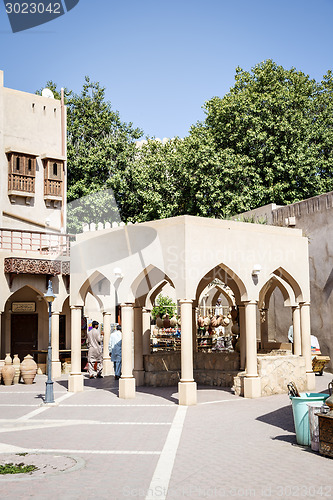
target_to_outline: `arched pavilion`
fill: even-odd
[[[207,285],[217,278],[224,283],[231,292],[229,300],[235,302],[239,312],[240,334],[240,367],[245,369],[243,376],[243,393],[245,397],[261,397],[261,382],[257,366],[257,342],[259,337],[263,343],[267,340],[267,320],[270,297],[276,287],[282,292],[285,307],[291,307],[294,330],[294,355],[305,359],[305,385],[310,390],[314,388],[314,376],[311,365],[310,328],[310,306],[308,258],[308,242],[300,230],[271,226],[190,216],[181,216],[172,218],[81,233],[72,247],[70,295],[71,322],[72,370],[70,375],[69,390],[74,392],[83,390],[83,377],[80,370],[81,312],[88,291],[98,298],[104,316],[105,346],[108,342],[111,321],[115,321],[115,307],[120,306],[123,337],[122,360],[122,374],[119,384],[119,398],[134,398],[136,385],[143,385],[145,377],[143,358],[149,349],[149,310],[154,298],[167,282],[174,288],[181,315],[181,375],[178,387],[180,405],[196,404],[197,385],[194,379],[193,361],[194,351],[193,334],[196,308]],[[258,309],[262,318],[260,332],[256,333]],[[132,334],[134,330],[134,366],[132,362]],[[214,298],[222,291],[216,289]]]

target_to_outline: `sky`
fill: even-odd
[[[214,96],[223,97],[234,84],[235,67],[239,66],[246,71],[268,58],[288,69],[294,67],[319,81],[328,69],[333,69],[333,0],[80,0],[76,7],[57,19],[40,26],[16,33],[12,33],[3,0],[0,0],[0,70],[4,71],[5,86],[32,93],[43,87],[48,80],[53,80],[60,87],[66,87],[80,93],[86,75],[106,88],[106,97],[114,110],[118,110],[123,121],[130,122],[144,131],[143,137],[185,137],[190,127],[205,116],[202,108],[205,102]]]

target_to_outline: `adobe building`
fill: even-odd
[[[331,361],[327,367],[327,371],[333,371],[333,291],[333,191],[301,201],[285,206],[279,206],[272,204],[244,213],[240,218],[246,220],[253,218],[271,225],[286,227],[301,230],[304,237],[308,238],[311,308],[311,332],[318,338],[322,354],[330,357]],[[270,317],[269,329],[271,338],[278,340],[283,339],[290,323],[290,317],[283,314]],[[274,292],[271,301],[276,305],[278,311],[283,299],[280,293]]]
[[[66,234],[66,114],[63,101],[22,92],[4,87],[3,72],[0,71],[0,268],[0,359],[4,359],[6,353],[18,354],[22,362],[24,355],[33,354],[40,367],[44,369],[48,339],[48,308],[43,296],[47,288],[47,282],[51,278],[56,297],[53,307],[52,325],[53,329],[53,372],[55,376],[60,376],[59,344],[62,348],[70,347],[70,316],[68,295],[69,261],[69,238]]]
[[[122,374],[119,385],[119,397],[134,398],[136,385],[178,385],[180,404],[196,404],[197,382],[220,386],[233,385],[237,394],[254,397],[286,391],[286,385],[291,379],[296,382],[300,390],[314,389],[310,344],[310,294],[308,257],[308,241],[299,229],[184,216],[132,225],[114,227],[91,224],[91,230],[78,235],[74,243],[66,233],[66,113],[63,100],[54,100],[50,94],[39,96],[6,88],[0,72],[0,252],[0,359],[8,352],[21,358],[29,353],[33,354],[41,368],[45,363],[48,340],[48,310],[44,295],[50,278],[56,298],[52,305],[52,374],[55,379],[61,374],[60,355],[67,352],[70,359],[69,391],[83,391],[84,383],[82,371],[82,336],[86,327],[84,320],[93,307],[104,327],[104,375],[113,374],[108,351],[108,341],[112,324],[121,322],[123,331]],[[225,307],[237,308],[239,328],[239,353],[217,353],[200,351],[196,334],[197,312],[223,297]],[[178,304],[181,326],[180,352],[152,352],[150,344],[151,318],[150,312],[156,296],[163,290],[171,290]],[[276,309],[287,311],[294,328],[293,352],[279,352],[280,344],[269,337],[269,322]],[[275,303],[273,298],[277,288],[283,300]],[[216,278],[219,285],[210,286]]]
[[[300,390],[315,389],[315,377],[312,371],[310,341],[310,304],[308,264],[308,243],[301,230],[189,216],[179,217],[110,228],[82,232],[72,245],[70,299],[72,315],[71,339],[72,353],[72,371],[69,378],[69,391],[83,391],[83,377],[80,370],[81,314],[88,291],[96,297],[104,314],[105,340],[107,344],[112,319],[117,315],[116,308],[120,308],[120,318],[123,332],[122,373],[119,385],[119,397],[134,398],[136,385],[148,384],[152,377],[165,379],[162,385],[169,385],[166,377],[180,371],[178,387],[180,404],[196,404],[196,375],[200,376],[200,372],[214,369],[211,365],[212,359],[217,371],[226,372],[232,369],[223,353],[196,353],[196,309],[203,290],[216,278],[226,284],[232,293],[239,312],[240,334],[240,354],[235,355],[233,371],[236,392],[247,397],[256,397],[277,392],[285,392],[287,383],[294,378]],[[166,282],[174,288],[180,310],[181,326],[181,353],[149,353],[147,334],[147,318],[152,301],[152,295],[161,290]],[[288,308],[294,327],[294,352],[277,356],[258,354],[258,339],[269,348],[268,323],[271,294],[277,286],[285,298],[283,307]],[[134,364],[132,364],[132,331],[134,331]],[[260,332],[257,331],[257,315],[261,317]]]

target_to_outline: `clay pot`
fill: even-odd
[[[163,327],[166,328],[170,328],[170,322],[169,315],[167,314],[163,316]]]
[[[224,316],[222,320],[221,325],[225,327],[229,325],[230,321],[230,319],[226,316]]]
[[[238,335],[240,330],[239,327],[238,323],[234,323],[232,326],[231,330],[233,334]]]
[[[174,328],[177,326],[177,319],[174,315],[170,320],[170,325],[173,329]]]
[[[4,363],[7,364],[12,364],[12,359],[9,352],[8,354],[7,352]]]
[[[211,320],[211,326],[215,328],[216,327],[218,326],[218,321],[216,317],[214,315]]]
[[[161,317],[157,316],[156,319],[156,324],[158,328],[163,328],[163,321]]]
[[[203,327],[204,325],[204,318],[200,315],[198,318],[198,325],[199,327]]]
[[[37,371],[37,365],[30,354],[26,355],[24,359],[21,364],[21,375],[23,380],[25,384],[32,384],[36,375]]]
[[[5,360],[5,364],[2,369],[2,378],[5,386],[6,385],[12,385],[14,379],[15,373],[15,368],[12,364],[11,358],[9,354],[7,354]]]
[[[19,383],[20,377],[20,359],[18,358],[18,354],[15,354],[13,360],[13,365],[15,369],[14,384],[15,384]]]
[[[205,317],[204,320],[204,326],[210,326],[211,322],[210,318],[209,317]]]

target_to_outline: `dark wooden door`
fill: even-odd
[[[28,354],[34,355],[32,351],[38,349],[38,314],[12,314],[11,319],[11,355],[18,354],[21,361]]]

